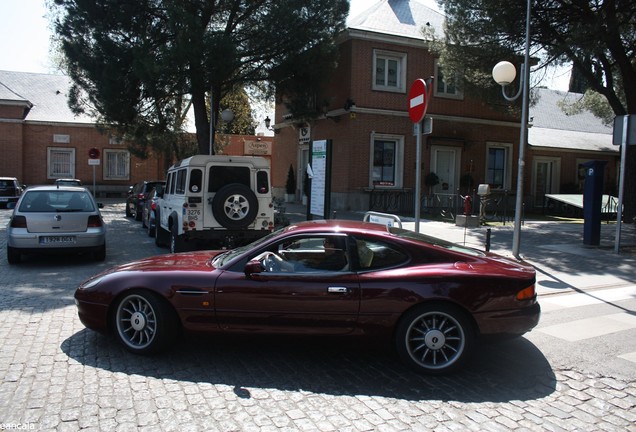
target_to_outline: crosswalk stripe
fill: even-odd
[[[538,298],[543,312],[551,311],[565,308],[569,308],[626,300],[632,298],[636,298],[636,286],[630,286],[618,288],[590,291],[582,293],[546,296]]]
[[[578,320],[550,326],[537,328],[536,331],[546,334],[568,341],[578,341],[630,329],[636,328],[636,316],[626,313],[619,313]]]

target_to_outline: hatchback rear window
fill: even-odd
[[[92,212],[96,210],[87,192],[65,191],[33,191],[26,193],[21,203],[18,211],[23,213],[50,212]]]

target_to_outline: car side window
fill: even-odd
[[[329,236],[321,235],[300,238],[282,243],[278,247],[278,254],[288,262],[292,263],[296,273],[335,272],[349,271],[349,261],[346,244],[347,244],[346,237],[337,235]]]
[[[382,241],[367,239],[356,239],[356,252],[361,270],[373,270],[394,267],[404,263],[410,259],[408,255],[395,245]]]

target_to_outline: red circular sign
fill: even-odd
[[[100,155],[100,153],[99,149],[95,148],[91,148],[88,153],[90,159],[98,159]]]
[[[418,123],[425,117],[428,100],[428,95],[426,82],[422,79],[418,79],[413,82],[408,95],[408,108],[409,116],[413,123]]]

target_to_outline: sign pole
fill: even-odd
[[[629,116],[625,115],[623,118],[623,127],[621,145],[621,162],[619,184],[619,194],[617,208],[617,220],[614,251],[616,254],[620,254],[620,243],[622,224],[622,210],[624,195],[624,188],[626,161],[629,127]]]
[[[421,122],[415,123],[416,141],[416,163],[415,170],[416,168],[415,185],[415,207],[414,211],[415,223],[415,232],[419,233],[420,229],[420,210],[421,206],[420,202],[421,190],[421,162],[422,154],[421,156],[422,127]]]

